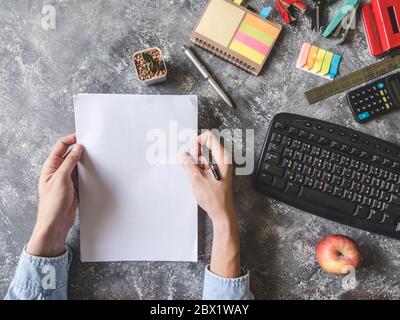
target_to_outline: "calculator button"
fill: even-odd
[[[382,90],[380,90],[380,92],[381,96],[385,96],[385,92]]]
[[[390,109],[390,105],[387,103],[386,104],[386,108],[389,109]]]
[[[378,89],[383,89],[384,87],[384,83],[380,82],[376,85]]]
[[[358,115],[359,120],[364,120],[368,118],[369,118],[370,114],[368,111],[366,112],[364,112]]]
[[[387,101],[386,97],[383,97],[383,101],[386,102],[387,102]]]

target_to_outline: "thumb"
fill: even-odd
[[[76,144],[75,144],[72,149],[71,151],[66,157],[61,165],[58,170],[62,175],[69,176],[72,174],[73,170],[80,159],[83,151],[83,149],[82,145]]]
[[[180,161],[183,167],[184,168],[189,179],[192,183],[195,183],[197,179],[202,178],[202,173],[200,168],[194,161],[191,155],[187,152],[184,152],[180,154]]]

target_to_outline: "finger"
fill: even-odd
[[[196,180],[202,178],[202,171],[200,167],[194,162],[192,157],[189,152],[184,152],[180,154],[180,161],[188,176],[191,182],[195,184]]]
[[[54,173],[60,166],[62,163],[64,159],[63,158],[64,155],[67,151],[70,145],[76,143],[76,137],[75,133],[74,133],[60,139],[54,146],[49,156],[46,160],[43,167],[43,172],[45,175]]]
[[[50,156],[63,157],[64,155],[67,151],[69,146],[76,143],[76,134],[74,133],[71,134],[66,136],[58,140],[58,141],[53,148],[50,154]]]
[[[83,149],[82,145],[76,144],[75,144],[72,149],[71,151],[66,157],[62,163],[58,170],[63,176],[68,176],[70,177],[73,171],[81,157],[83,150]]]
[[[213,134],[212,132],[208,130],[203,133],[196,138],[198,145],[203,146],[205,145],[211,152],[213,158],[216,162],[218,165],[227,164],[231,164],[229,155],[228,153],[220,142],[220,139]]]
[[[197,159],[199,159],[199,165],[201,165],[204,170],[208,170],[210,167],[209,162],[207,158],[203,156],[201,156]]]
[[[78,175],[78,171],[76,166],[73,170],[71,175],[74,187],[74,195],[77,203],[79,203],[79,188]]]

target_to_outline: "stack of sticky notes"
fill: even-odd
[[[337,74],[342,56],[329,51],[325,50],[315,46],[308,43],[304,43],[297,62],[296,68],[333,80]]]
[[[264,10],[261,17],[241,6],[236,5],[237,1],[233,2],[230,0],[209,0],[209,1],[201,18],[190,38],[193,43],[234,64],[255,75],[259,74],[277,39],[282,29],[282,26],[266,19],[268,10]]]

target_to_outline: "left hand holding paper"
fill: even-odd
[[[37,218],[33,233],[27,246],[27,252],[32,255],[48,257],[59,256],[65,252],[65,242],[68,232],[73,225],[76,217],[77,201],[77,170],[76,166],[82,154],[83,146],[76,144],[76,138],[75,134],[71,134],[62,138],[57,142],[43,166],[39,182],[39,206]],[[64,157],[69,147],[74,144],[72,150]]]

